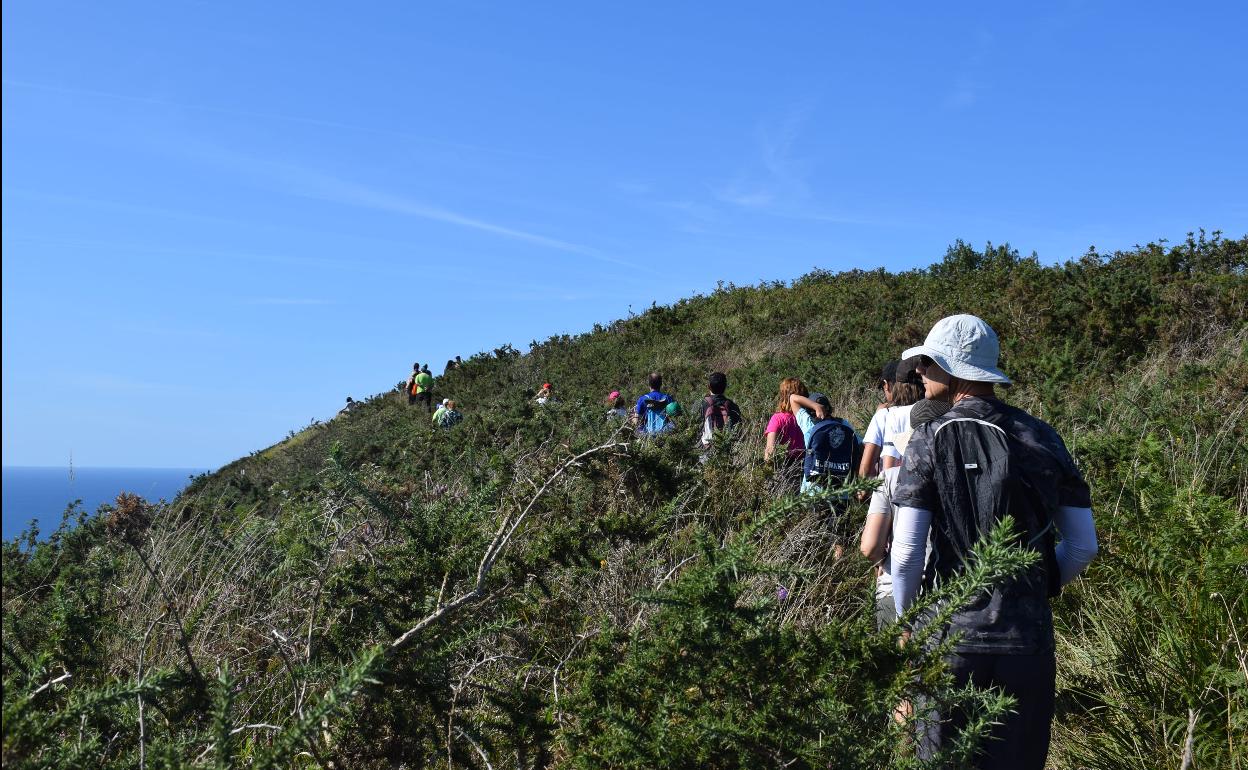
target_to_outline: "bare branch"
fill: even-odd
[[[547,480],[532,498],[522,512],[513,519],[509,516],[504,517],[493,539],[486,549],[479,566],[475,585],[472,589],[425,617],[391,643],[386,652],[387,656],[394,654],[416,635],[432,624],[463,606],[481,598],[485,595],[485,584],[498,558],[536,503],[550,486],[570,468],[577,466],[586,458],[598,452],[627,446],[627,442],[608,442],[585,451],[564,462]]]

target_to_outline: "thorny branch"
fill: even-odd
[[[462,607],[485,596],[485,584],[498,558],[534,506],[550,486],[570,468],[578,466],[586,458],[598,452],[627,446],[626,442],[609,442],[587,450],[565,461],[547,480],[535,494],[524,509],[516,517],[505,516],[481,560],[473,588],[428,615],[390,643],[385,655],[391,656],[404,647],[412,638],[431,625]]]

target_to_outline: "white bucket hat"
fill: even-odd
[[[991,327],[980,318],[966,313],[943,318],[935,324],[922,345],[908,349],[901,355],[905,359],[921,355],[929,356],[948,374],[968,381],[1011,384],[1011,380],[997,367],[1000,349],[998,337]]]

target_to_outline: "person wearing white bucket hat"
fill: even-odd
[[[995,386],[1012,383],[998,366],[1000,348],[997,335],[987,323],[973,315],[957,315],[938,320],[923,344],[904,351],[903,358],[920,357],[915,368],[922,377],[927,398],[952,404],[948,412],[915,429],[906,448],[892,501],[896,508],[892,546],[893,590],[897,613],[905,613],[920,592],[928,591],[964,572],[981,538],[1008,514],[1019,541],[1041,555],[1032,569],[983,593],[954,613],[948,627],[933,630],[936,643],[955,637],[947,662],[957,684],[997,688],[1017,699],[1017,709],[993,726],[990,738],[972,762],[977,768],[1045,768],[1055,701],[1055,643],[1049,599],[1088,565],[1098,550],[1088,487],[1055,429],[1040,420],[995,398]],[[921,713],[920,756],[930,758],[962,730],[967,715]],[[937,608],[928,606],[914,622],[918,627],[931,623]],[[930,533],[931,555],[924,559]]]
[[[936,363],[943,371],[962,380],[984,383],[1009,385],[1012,381],[997,367],[1000,350],[998,337],[989,325],[978,317],[967,314],[946,317],[937,322],[929,333],[923,345],[910,348],[903,353],[902,358],[907,359],[917,356],[926,356]]]

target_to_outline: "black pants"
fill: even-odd
[[[432,392],[429,390],[424,390],[416,395],[417,401],[422,402],[426,405],[427,412],[432,413]]]
[[[989,687],[997,688],[1017,699],[1016,712],[1008,714],[994,727],[972,762],[972,766],[984,770],[1044,770],[1050,740],[1055,701],[1055,659],[1053,651],[1031,655],[953,654],[948,660],[957,687],[969,682],[981,689]],[[966,715],[955,713],[945,720],[931,714],[921,726],[920,757],[930,758],[935,749],[951,741],[966,723]]]

